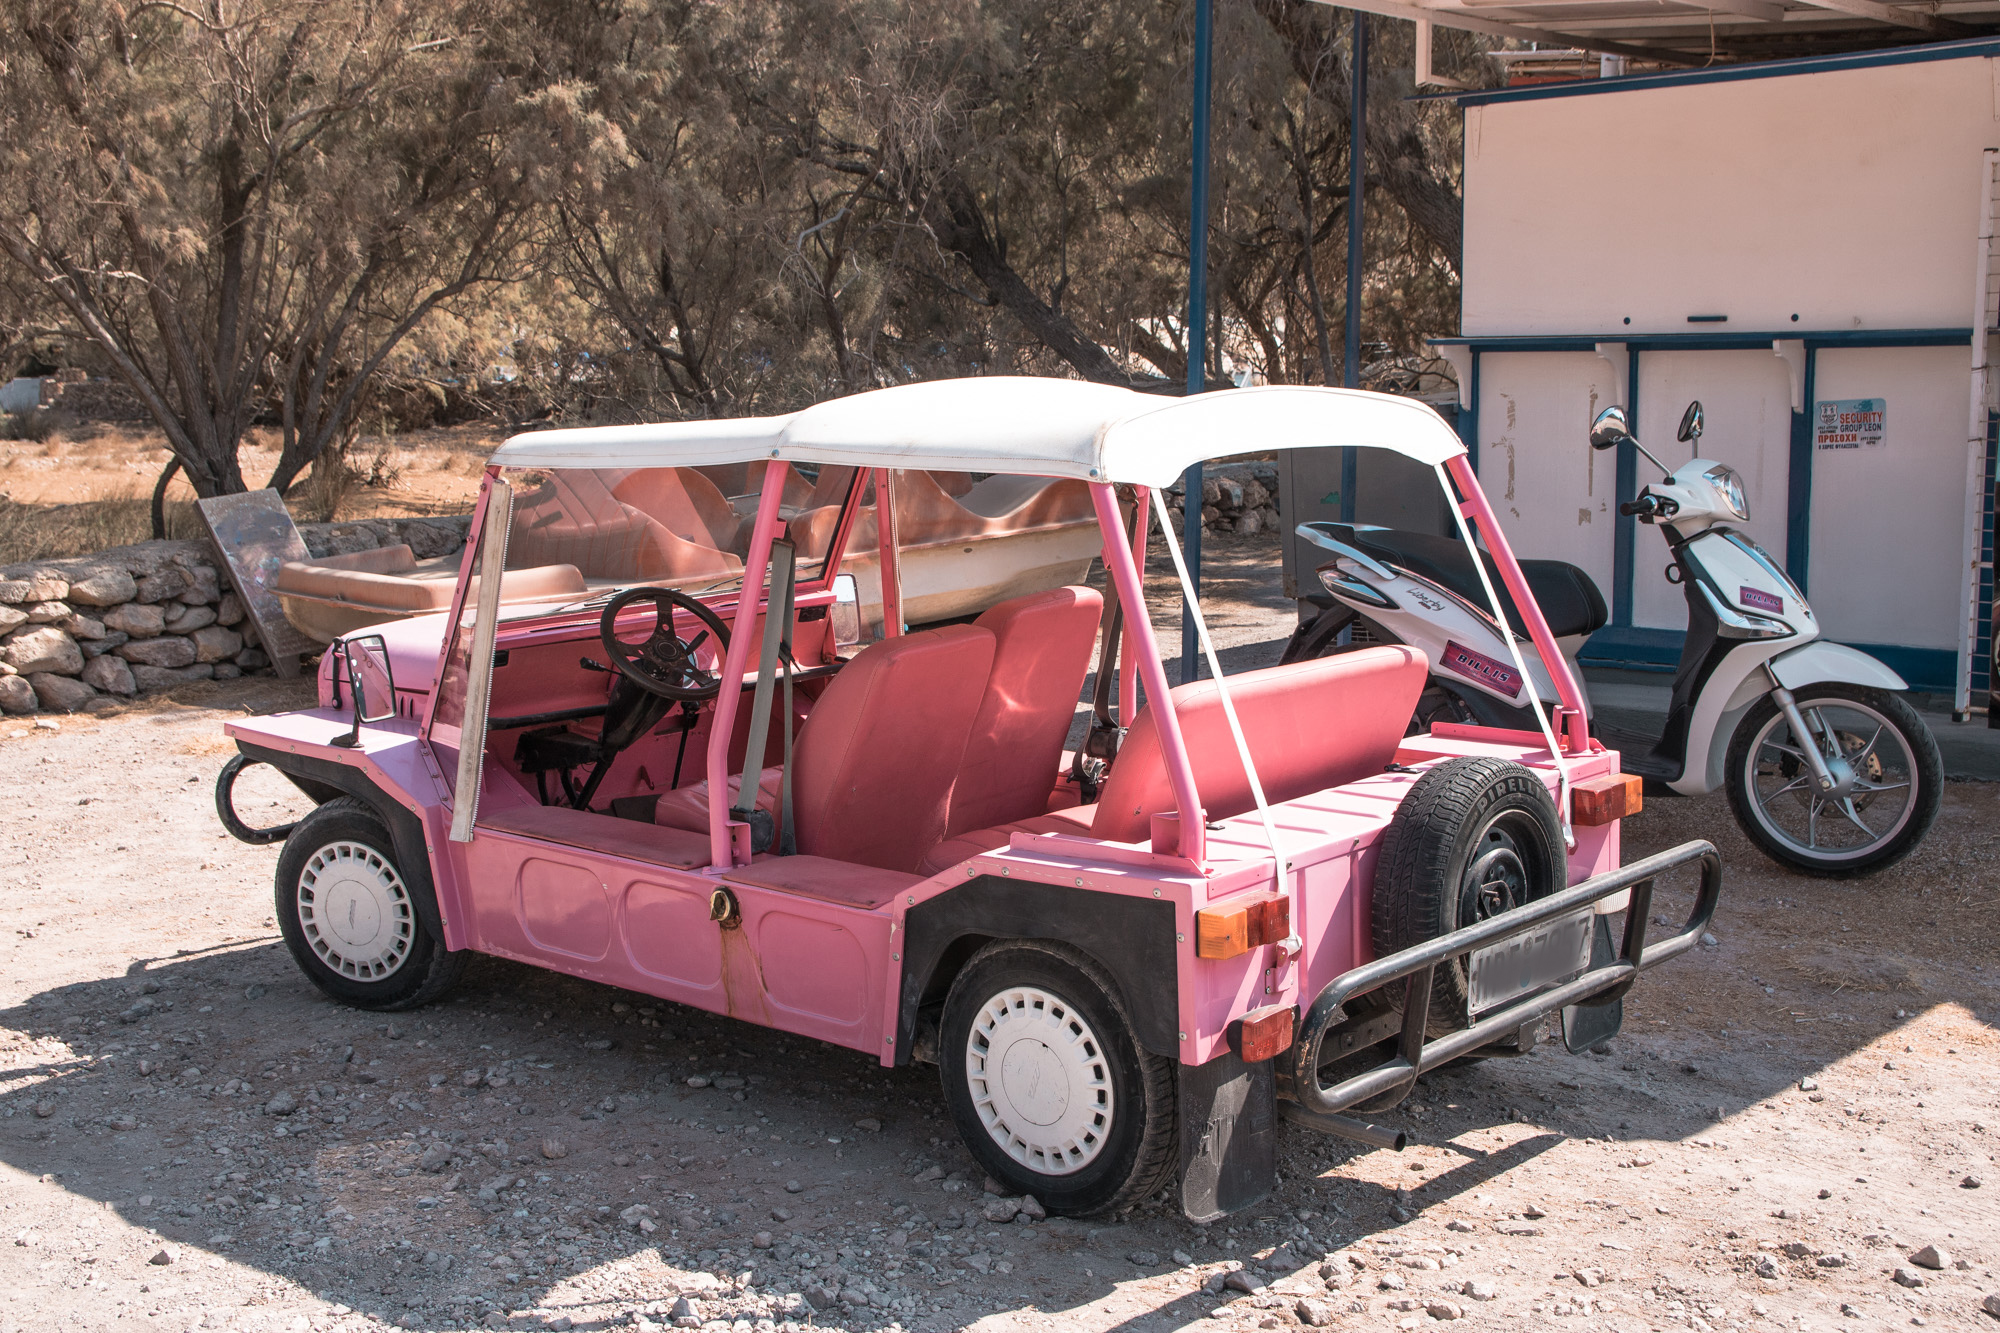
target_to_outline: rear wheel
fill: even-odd
[[[1739,723],[1728,751],[1726,785],[1732,811],[1747,836],[1771,857],[1794,869],[1826,877],[1847,877],[1877,871],[1902,859],[1927,833],[1939,810],[1943,769],[1934,737],[1916,711],[1899,695],[1853,685],[1825,683],[1795,690],[1795,704],[1814,738],[1798,738],[1785,715],[1768,695],[1757,702]],[[1819,793],[1807,759],[1807,744],[1816,744],[1836,781],[1832,793]]]
[[[1338,655],[1364,648],[1400,642],[1392,634],[1349,610],[1338,608],[1327,611],[1294,632],[1281,655],[1280,664]],[[1431,679],[1420,696],[1404,734],[1413,736],[1428,733],[1436,722],[1471,724],[1479,719],[1466,699],[1453,688]],[[1352,626],[1354,633],[1347,644],[1339,642],[1339,632]]]
[[[1497,758],[1454,758],[1425,772],[1409,790],[1384,831],[1372,889],[1371,923],[1374,949],[1378,959],[1550,895],[1566,883],[1565,845],[1553,800],[1541,779],[1524,766]],[[1432,1037],[1463,1028],[1470,1019],[1466,957],[1442,962],[1434,971],[1427,1026]]]
[[[420,1006],[442,994],[462,973],[468,953],[448,951],[425,924],[416,895],[429,892],[398,864],[388,828],[374,810],[358,799],[344,796],[320,805],[291,831],[280,854],[275,883],[275,913],[287,945],[301,971],[330,998],[364,1009],[397,1010]]]
[[[1176,1163],[1175,1064],[1142,1048],[1110,978],[1081,952],[1047,941],[1004,941],[986,946],[955,979],[942,1015],[941,1068],[947,1102],[967,1148],[986,1171],[1015,1193],[1033,1195],[1051,1214],[1080,1215],[1120,1210],[1141,1201],[1168,1180]]]

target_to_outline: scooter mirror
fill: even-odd
[[[1678,428],[1677,437],[1680,442],[1698,441],[1704,429],[1704,417],[1702,405],[1698,399],[1688,405]]]
[[[1633,438],[1626,414],[1622,408],[1611,405],[1599,413],[1593,422],[1589,435],[1590,445],[1596,450],[1610,449]]]

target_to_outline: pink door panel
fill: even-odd
[[[516,908],[525,936],[537,947],[584,960],[601,960],[609,951],[612,917],[610,897],[597,873],[590,868],[541,858],[529,858],[522,863],[516,881]]]

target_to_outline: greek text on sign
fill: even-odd
[[[1514,667],[1452,641],[1448,641],[1440,658],[1441,667],[1461,676],[1485,685],[1510,698],[1518,694],[1521,686],[1521,677]]]
[[[1879,398],[1845,400],[1823,400],[1815,404],[1814,444],[1817,450],[1854,449],[1879,446],[1884,442],[1886,427],[1886,400]]]

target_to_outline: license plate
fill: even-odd
[[[1587,968],[1591,955],[1593,908],[1589,906],[1472,952],[1468,967],[1469,1008],[1475,1014],[1522,998],[1546,987],[1576,978]]]

